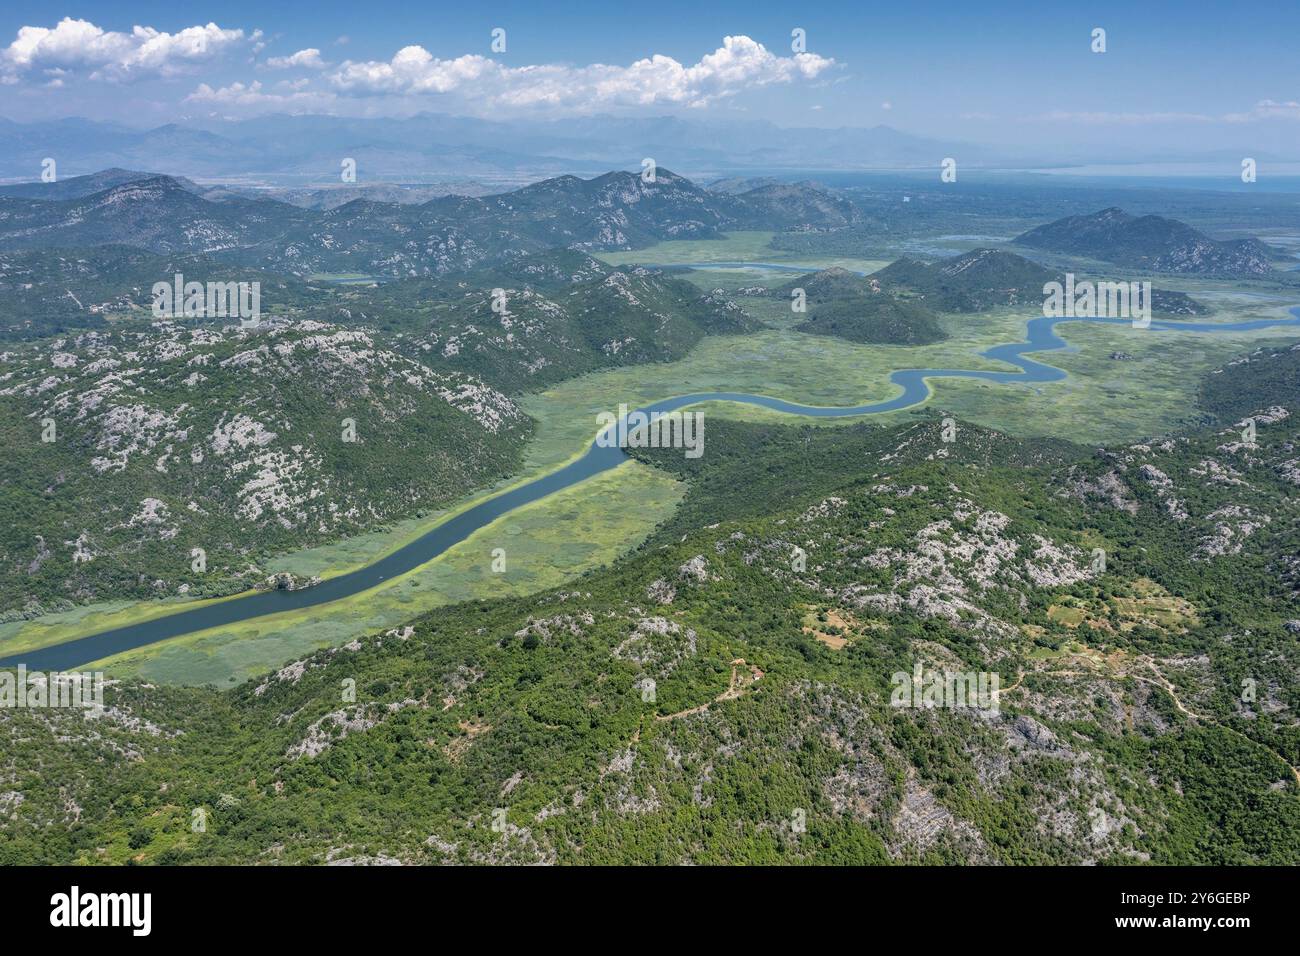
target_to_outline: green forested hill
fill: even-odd
[[[797,331],[823,335],[833,335],[853,342],[911,345],[926,344],[941,340],[946,337],[934,313],[920,304],[884,294],[870,296],[852,297],[818,304],[811,309],[807,319],[795,327]]]
[[[756,325],[731,299],[659,272],[612,269],[579,252],[560,250],[519,260],[512,268],[374,285],[317,287],[292,279],[268,285],[267,326],[252,332],[220,320],[151,321],[119,316],[102,328],[45,335],[0,353],[0,424],[15,478],[0,493],[10,518],[0,536],[0,616],[16,619],[95,600],[223,593],[256,583],[269,556],[348,536],[437,508],[515,472],[533,426],[514,403],[518,395],[598,368],[681,359],[704,335],[746,332]],[[137,264],[137,277],[166,260],[122,247],[101,247],[53,260],[103,277],[111,262]],[[191,573],[189,553],[198,546],[209,555],[202,574]],[[356,443],[342,440],[348,419],[355,421]],[[53,422],[55,441],[41,441],[47,420]]]
[[[990,249],[980,249],[931,264],[907,258],[896,261],[874,275],[883,288],[906,291],[922,296],[936,308],[953,312],[975,312],[998,306],[1041,303],[1043,284],[1058,277],[1052,271],[1014,254]]]
[[[1066,281],[1064,274],[1006,251],[990,249],[979,249],[931,263],[909,258],[899,259],[871,276],[887,291],[918,296],[931,307],[941,311],[962,313],[977,312],[1003,306],[1042,306],[1045,283]],[[1201,315],[1209,310],[1184,293],[1152,288],[1152,308],[1155,313],[1166,315]]]
[[[0,534],[0,595],[9,618],[106,598],[148,598],[241,590],[259,581],[261,561],[275,553],[345,536],[451,501],[515,471],[532,426],[510,397],[461,371],[435,371],[390,349],[372,331],[307,321],[291,326],[248,331],[165,321],[144,329],[82,332],[3,354],[0,388],[0,425],[10,476],[0,493],[8,517]],[[208,567],[200,574],[190,568],[192,548],[204,549]]]
[[[881,290],[877,282],[840,268],[833,268],[802,276],[773,291],[775,296],[788,300],[795,290],[802,290],[806,297],[807,318],[796,327],[796,331],[840,337],[853,342],[910,345],[934,343],[946,337],[935,314],[920,302],[904,300]]]
[[[1234,361],[1204,378],[1199,391],[1199,406],[1217,421],[1230,424],[1274,403],[1293,409],[1300,405],[1300,346],[1286,348],[1263,348]]]
[[[1134,216],[1115,206],[1091,214],[1066,217],[1037,227],[1017,237],[1014,242],[1025,246],[1079,255],[1152,271],[1232,278],[1266,278],[1272,274],[1272,253],[1256,238],[1216,241],[1183,222],[1155,215]]]
[[[268,315],[308,308],[331,299],[337,291],[321,284],[312,284],[290,275],[280,275],[231,266],[202,255],[161,255],[123,245],[112,244],[81,248],[24,250],[0,253],[0,341],[30,340],[87,329],[104,329],[110,322],[147,318],[153,305],[152,288],[159,281],[173,284],[176,273],[206,282],[259,282],[261,310]]]
[[[739,862],[1300,863],[1296,709],[1295,580],[1278,573],[1295,554],[1296,520],[1282,464],[1296,442],[1296,419],[1274,415],[1245,450],[1225,431],[1095,452],[1059,442],[1022,442],[960,423],[949,443],[937,418],[889,428],[810,429],[713,423],[703,459],[653,452],[645,457],[688,478],[691,490],[679,516],[632,556],[556,592],[445,609],[403,628],[328,650],[228,693],[115,685],[98,720],[56,712],[0,711],[7,765],[0,769],[0,859],[61,862]],[[924,668],[998,672],[1003,690],[998,711],[890,707],[891,675]],[[1198,481],[1198,473],[1231,468],[1242,483]],[[191,831],[196,808],[206,813],[206,832]]]
[[[305,313],[327,321],[372,326],[392,334],[395,345],[425,365],[470,373],[511,393],[540,388],[598,368],[677,360],[707,334],[735,334],[753,330],[758,325],[724,294],[703,292],[685,279],[642,269],[613,269],[579,252],[554,251],[525,258],[509,266],[452,275],[442,279],[408,279],[339,295],[332,304]]]

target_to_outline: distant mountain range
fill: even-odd
[[[171,177],[186,190],[214,201],[230,198],[274,199],[306,208],[332,209],[357,199],[402,204],[416,204],[451,194],[477,196],[492,194],[494,190],[475,180],[455,181],[437,185],[389,183],[345,184],[317,187],[255,187],[235,185],[201,185],[185,177]],[[65,200],[82,198],[115,186],[158,177],[161,173],[112,168],[95,173],[58,179],[54,182],[26,182],[0,186],[0,197],[24,198],[42,200]]]
[[[699,172],[753,169],[794,169],[934,167],[946,156],[957,155],[973,166],[1000,158],[987,148],[910,135],[891,128],[791,129],[756,121],[708,122],[671,117],[629,118],[597,116],[556,121],[496,121],[425,113],[404,119],[277,115],[241,120],[171,124],[147,130],[77,118],[26,124],[0,119],[0,177],[35,177],[45,156],[55,158],[63,175],[82,174],[109,166],[139,169],[156,168],[164,156],[169,171],[190,177],[271,184],[339,183],[342,159],[356,159],[358,181],[436,182],[447,179],[484,179],[502,184],[516,184],[563,172],[593,173],[611,168],[638,168],[646,156],[669,167]]]
[[[662,167],[650,183],[634,172],[611,172],[588,180],[567,174],[493,196],[443,196],[419,203],[386,203],[357,198],[334,208],[311,208],[199,186],[187,179],[115,168],[53,183],[0,187],[0,329],[8,338],[47,334],[65,327],[99,326],[108,314],[147,307],[152,283],[177,271],[209,281],[261,281],[266,309],[311,308],[336,299],[311,277],[345,275],[394,279],[494,273],[501,287],[532,282],[518,271],[526,262],[543,263],[557,250],[579,253],[643,248],[664,240],[717,238],[730,230],[770,230],[782,235],[854,236],[874,228],[853,202],[816,184],[732,179],[705,189]],[[1044,283],[1062,280],[1062,273],[1005,250],[980,249],[936,262],[901,258],[867,280],[837,269],[807,280],[811,310],[803,330],[857,341],[917,344],[943,337],[931,312],[965,313],[1041,303]],[[1020,244],[1152,271],[1249,278],[1272,273],[1268,248],[1256,239],[1216,242],[1183,223],[1155,216],[1132,217],[1113,209],[1042,226],[1017,238]],[[1155,311],[1170,315],[1198,315],[1205,309],[1182,293],[1154,290]]]
[[[1067,217],[1031,230],[1017,237],[1014,242],[1023,246],[1091,258],[1149,271],[1223,278],[1258,278],[1273,275],[1272,252],[1256,238],[1217,241],[1182,222],[1153,215],[1135,217],[1114,206],[1092,214]]]
[[[606,250],[638,248],[660,240],[717,237],[726,229],[833,229],[854,225],[861,217],[849,201],[807,185],[767,185],[736,195],[708,191],[662,167],[651,182],[630,172],[613,172],[588,180],[567,174],[506,193],[483,197],[445,196],[424,203],[400,205],[359,199],[329,210],[308,209],[272,200],[227,196],[215,202],[186,181],[167,176],[128,179],[87,195],[84,191],[105,181],[121,180],[125,173],[117,169],[63,185],[68,198],[33,199],[27,186],[16,196],[0,196],[0,251],[54,247],[81,248],[117,243],[161,254],[206,254],[225,262],[291,274],[356,273],[390,276],[433,275],[473,268],[555,248]]]

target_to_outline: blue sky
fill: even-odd
[[[501,2],[475,4],[363,2],[68,2],[6,0],[0,18],[0,114],[19,120],[72,115],[143,125],[203,117],[235,117],[282,111],[396,116],[422,110],[504,118],[515,116],[562,117],[592,112],[769,120],[783,126],[892,126],[919,134],[994,143],[1086,142],[1099,136],[1191,150],[1252,144],[1284,153],[1300,144],[1300,3],[1229,3],[822,3],[814,4],[573,2],[553,5]],[[205,39],[201,56],[186,48],[188,33],[211,23],[221,29]],[[789,34],[797,26],[807,33],[806,56],[795,58]],[[1090,51],[1092,28],[1106,29],[1107,52]],[[506,29],[506,52],[492,53],[490,30]],[[151,43],[131,33],[137,25],[157,32]],[[83,24],[58,27],[65,17]],[[719,54],[727,36],[738,39]]]

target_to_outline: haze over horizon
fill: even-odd
[[[882,126],[940,144],[972,144],[983,151],[964,159],[977,165],[1199,162],[1248,155],[1278,163],[1300,159],[1300,114],[1293,52],[1287,48],[1300,22],[1295,5],[1265,2],[1238,20],[1183,5],[1160,3],[1136,11],[1115,3],[1094,4],[1087,14],[1014,4],[993,31],[977,12],[944,3],[922,25],[901,13],[834,4],[772,12],[730,2],[704,9],[672,2],[649,11],[581,2],[563,25],[524,4],[501,4],[480,18],[447,19],[378,2],[361,30],[350,9],[338,4],[313,4],[308,18],[291,5],[273,9],[241,2],[216,3],[199,19],[160,4],[136,4],[129,15],[104,1],[67,4],[58,15],[24,0],[0,12],[0,85],[7,94],[0,114],[21,124],[77,117],[139,130],[169,125],[220,132],[249,119],[279,115],[388,119],[434,114],[564,131],[609,118],[644,132],[670,118],[711,126],[723,140],[773,124],[765,139],[780,138],[780,130],[869,130]],[[1105,53],[1093,52],[1096,28],[1105,30]]]

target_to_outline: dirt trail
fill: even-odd
[[[1140,660],[1155,674],[1155,678],[1146,678],[1136,675],[1132,675],[1137,680],[1152,684],[1161,688],[1169,694],[1180,712],[1190,717],[1222,728],[1257,746],[1263,746],[1239,731],[1225,725],[1216,719],[1207,715],[1199,715],[1187,708],[1180,699],[1174,686],[1160,671],[1155,661],[1147,656]],[[1300,784],[1300,768],[1290,764],[1282,755],[1266,747],[1290,769],[1298,784]]]
[[[732,669],[728,688],[722,692],[712,701],[668,715],[657,715],[655,719],[659,721],[668,721],[695,714],[702,713],[708,710],[712,704],[726,700],[738,698],[744,694],[746,690],[764,676],[764,672],[755,665],[747,665],[743,658],[737,658],[731,662]],[[748,684],[738,684],[739,668],[747,666],[750,672]]]
[[[1192,719],[1216,726],[1235,734],[1253,745],[1263,747],[1284,763],[1292,773],[1298,785],[1300,785],[1300,769],[1280,754],[1211,716],[1194,712],[1183,703],[1175,686],[1160,670],[1154,658],[1144,655],[1137,658],[1134,663],[1148,669],[1154,676],[1143,676],[1123,667],[1115,668],[1113,676],[1119,678],[1130,677],[1136,680],[1159,688],[1169,695],[1179,712]],[[1065,677],[1078,676],[1096,677],[1104,675],[1098,670],[1045,670],[1044,675]],[[1021,671],[1015,684],[999,693],[1013,690],[1021,684],[1025,672]],[[1127,717],[1131,723],[1131,714]]]

